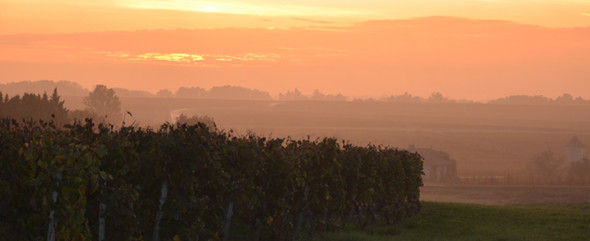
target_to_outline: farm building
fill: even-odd
[[[449,154],[445,152],[432,149],[433,148],[415,148],[413,144],[409,146],[408,151],[412,152],[416,152],[422,156],[424,160],[423,171],[424,172],[423,179],[426,182],[440,182],[451,181],[456,179],[456,160],[451,159]]]

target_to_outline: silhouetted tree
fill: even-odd
[[[561,168],[564,160],[556,158],[551,150],[548,150],[534,155],[532,159],[531,174],[533,178],[536,182],[545,183],[555,183],[559,181],[560,176],[562,172]]]
[[[199,87],[189,87],[191,88],[185,87],[180,87],[176,92],[175,97],[182,98],[204,98],[207,93],[208,92],[204,89]]]
[[[159,91],[156,94],[157,97],[161,97],[168,98],[173,97],[173,93],[169,90],[167,89],[163,89]]]
[[[69,122],[68,113],[68,111],[64,106],[65,101],[61,100],[60,101],[60,96],[58,95],[57,88],[55,88],[51,97],[49,100],[50,103],[48,107],[50,108],[49,111],[53,114],[55,119],[63,124]]]
[[[0,84],[0,89],[2,89],[4,94],[14,95],[18,95],[22,94],[22,90],[26,90],[27,93],[42,93],[46,92],[49,93],[56,88],[57,88],[62,96],[80,96],[85,95],[89,92],[79,84],[74,82],[68,81],[62,81],[40,80],[38,81],[27,81],[13,82],[5,84]]]
[[[385,99],[385,101],[389,101],[397,103],[417,103],[424,102],[424,99],[420,97],[416,96],[414,96],[406,92],[402,95],[394,96],[390,96],[389,98]]]
[[[94,112],[99,119],[96,121],[107,122],[114,124],[120,124],[122,120],[121,103],[119,99],[115,94],[114,90],[103,85],[97,85],[93,91],[88,95],[90,96],[84,98],[84,104],[87,106],[89,111]]]
[[[18,120],[29,119],[35,121],[43,120],[47,122],[52,121],[58,126],[60,126],[69,122],[68,111],[64,106],[64,101],[60,100],[60,96],[58,95],[57,88],[55,88],[51,97],[49,97],[45,92],[43,95],[27,93],[23,94],[22,98],[18,95],[9,98],[7,94],[2,100],[2,95],[0,92],[0,116],[4,118],[12,118]]]
[[[313,93],[311,97],[312,100],[331,101],[345,101],[346,99],[346,97],[341,94],[334,95],[326,94],[321,93],[320,91],[316,89]]]
[[[429,102],[434,103],[444,103],[449,102],[449,101],[448,97],[443,96],[440,92],[433,92],[429,98],[428,99]]]
[[[227,85],[225,86],[217,87],[213,87],[208,91],[207,96],[208,98],[217,99],[224,99],[245,100],[271,100],[271,95],[267,92],[261,91],[257,89],[250,89],[242,87],[236,86],[231,86]]]
[[[556,103],[561,104],[570,104],[574,102],[574,97],[569,94],[566,93],[561,96],[557,97],[555,100]]]
[[[279,99],[282,100],[288,101],[295,100],[304,100],[308,99],[308,97],[302,94],[298,89],[294,89],[291,93],[291,91],[287,91],[286,93],[280,93],[279,95]]]
[[[554,104],[553,100],[547,97],[539,95],[534,96],[520,95],[513,95],[507,97],[489,101],[488,103],[493,104],[508,104],[529,105],[539,105]]]
[[[269,93],[255,89],[250,89],[242,87],[237,86],[233,86],[225,85],[227,86],[213,87],[208,91],[202,88],[196,87],[186,88],[188,87],[182,87],[177,90],[175,97],[184,98],[202,98],[219,99],[242,100],[270,100],[272,99]],[[163,90],[157,93],[158,96],[167,95],[167,90]]]

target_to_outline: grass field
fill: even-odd
[[[469,203],[493,205],[535,204],[552,203],[590,203],[590,186],[560,186],[504,185],[435,185],[427,184],[421,188],[420,198],[424,201],[460,203]]]
[[[422,213],[415,217],[393,226],[377,226],[368,228],[364,230],[356,230],[324,234],[315,238],[315,240],[338,241],[358,241],[431,240],[452,241],[469,240],[494,241],[511,240],[521,241],[566,240],[570,241],[579,240],[590,240],[590,203],[548,204],[540,204],[493,206],[474,204],[467,204],[428,202],[424,202]]]

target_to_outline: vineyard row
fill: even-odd
[[[422,158],[417,154],[386,147],[371,145],[360,147],[333,138],[296,140],[263,138],[255,135],[237,136],[230,132],[208,130],[205,125],[181,126],[166,124],[155,130],[133,127],[114,128],[106,125],[94,125],[91,120],[57,129],[50,123],[23,123],[5,119],[0,122],[0,218],[0,236],[8,240],[209,240],[303,240],[315,233],[335,230],[349,226],[363,227],[374,222],[393,223],[416,214],[420,210],[419,189],[422,184]]]

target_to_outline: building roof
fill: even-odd
[[[573,136],[569,143],[568,143],[567,147],[579,148],[583,148],[585,147],[582,142],[581,142],[577,136]]]

